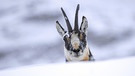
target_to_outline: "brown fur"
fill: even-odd
[[[78,43],[74,43],[73,47],[74,49],[78,49],[79,48],[79,44]]]
[[[87,53],[83,59],[82,61],[89,61],[89,53],[87,51]]]
[[[82,41],[83,37],[82,32],[80,35],[80,38]]]

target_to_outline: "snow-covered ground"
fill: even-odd
[[[5,69],[5,68],[21,66],[28,65],[37,64],[60,63],[61,63],[65,62],[63,50],[63,42],[56,30],[55,25],[55,21],[58,20],[62,25],[62,26],[66,28],[64,20],[60,9],[62,6],[65,10],[71,22],[72,25],[74,20],[74,15],[77,3],[78,4],[80,4],[79,19],[79,23],[81,23],[81,18],[83,15],[87,17],[89,22],[89,26],[88,37],[89,46],[96,60],[102,60],[118,58],[126,57],[131,56],[135,56],[135,8],[134,10],[135,5],[135,1],[133,0],[84,0],[86,1],[80,0],[45,0],[0,0],[0,69]]]
[[[110,60],[106,61],[88,62],[69,63],[65,64],[54,64],[42,65],[38,65],[24,66],[22,67],[9,69],[0,71],[0,76],[134,76],[135,74],[135,65],[134,67],[135,61],[135,55],[134,57],[130,57],[121,59]]]

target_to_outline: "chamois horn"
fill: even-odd
[[[79,8],[79,4],[78,4],[76,9],[75,18],[74,27],[74,31],[77,32],[79,31],[78,26],[78,14]]]
[[[72,28],[68,18],[66,14],[63,9],[62,7],[61,9],[66,22],[68,29],[68,33],[71,33],[72,32]]]

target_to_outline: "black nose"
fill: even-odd
[[[78,56],[78,52],[81,51],[79,49],[75,50],[74,48],[73,52],[75,52]]]

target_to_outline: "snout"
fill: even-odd
[[[73,50],[73,52],[76,54],[73,56],[77,57],[81,54],[79,54],[80,50],[78,49],[77,50]]]
[[[80,48],[79,47],[79,43],[78,42],[74,42],[73,44],[73,48],[76,49]]]

